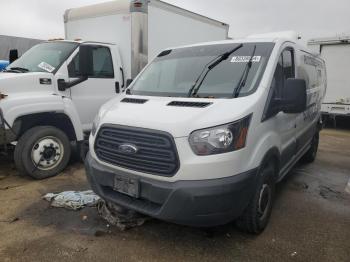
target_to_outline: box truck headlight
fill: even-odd
[[[190,135],[189,140],[192,149],[196,155],[210,155],[231,152],[245,147],[246,139],[251,118],[251,115],[250,115],[238,121],[224,125],[195,131]]]

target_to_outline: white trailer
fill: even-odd
[[[125,75],[128,79],[136,76],[146,64],[162,50],[168,47],[210,41],[227,39],[229,27],[227,24],[209,18],[166,3],[158,0],[141,0],[136,1],[124,0],[119,0],[78,8],[70,9],[66,11],[64,16],[65,28],[65,35],[66,39],[80,39],[94,41],[113,43],[117,45],[119,49],[124,67]]]
[[[350,70],[350,36],[340,36],[342,37],[322,38],[313,39],[308,42],[308,46],[316,53],[320,55],[325,60],[327,71],[328,86],[325,98],[321,110],[323,115],[331,117],[335,120],[336,116],[350,116],[350,81],[348,77]]]
[[[111,99],[117,96],[123,97],[126,86],[141,70],[147,62],[168,46],[172,46],[227,39],[228,25],[156,0],[142,1],[119,0],[106,3],[69,10],[65,13],[66,38],[71,40],[56,40],[44,42],[35,46],[18,59],[9,65],[5,71],[0,73],[0,148],[7,149],[8,144],[15,145],[14,157],[16,166],[20,172],[39,179],[56,175],[67,165],[71,151],[70,142],[75,141],[84,146],[85,139],[93,128],[93,121],[101,106]]]

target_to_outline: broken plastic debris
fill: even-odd
[[[51,206],[56,207],[60,207],[74,210],[78,210],[87,206],[92,207],[92,206],[96,206],[98,202],[100,199],[100,197],[90,190],[86,191],[67,191],[55,194],[54,193],[50,193],[46,194],[43,198],[48,201],[51,202]]]
[[[125,230],[134,227],[140,226],[144,224],[146,220],[151,219],[148,217],[131,210],[126,209],[112,203],[107,202],[100,200],[97,206],[98,214],[108,222],[107,227],[109,227],[109,224],[113,225],[117,227],[121,230]]]

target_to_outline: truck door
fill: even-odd
[[[281,152],[281,170],[289,164],[294,159],[296,151],[296,114],[287,114],[275,109],[279,106],[273,101],[279,101],[282,97],[284,87],[286,79],[295,77],[294,55],[294,51],[291,47],[286,47],[282,52],[279,58],[275,71],[271,85],[270,93],[269,98],[269,105],[265,117],[269,119],[266,121],[271,121],[272,128],[274,128],[274,131],[279,135],[281,143],[280,154]]]
[[[121,88],[121,79],[119,61],[116,56],[108,45],[99,45],[93,44],[93,62],[93,73],[86,81],[74,86],[70,90],[71,94],[71,98],[79,115],[84,131],[87,131],[91,129],[92,123],[101,106],[120,92]],[[79,51],[69,63],[68,68],[69,80],[72,81],[79,77]]]

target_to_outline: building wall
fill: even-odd
[[[20,56],[29,49],[33,46],[41,42],[42,40],[26,38],[1,35],[0,36],[0,60],[8,60],[9,55],[9,51],[12,49],[18,49],[19,55]]]

